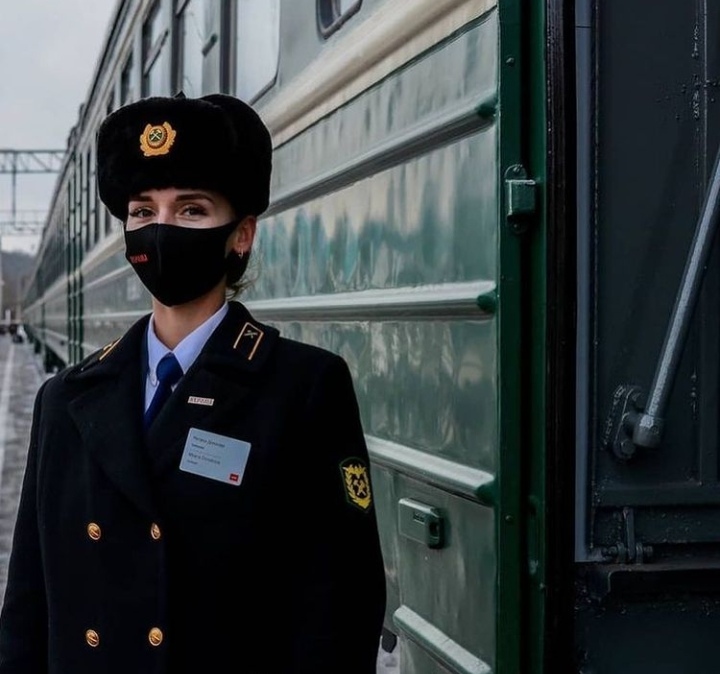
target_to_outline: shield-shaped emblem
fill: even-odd
[[[348,458],[340,464],[344,487],[348,501],[363,511],[367,511],[370,507],[372,503],[372,499],[370,482],[368,470],[363,461],[356,458]]]

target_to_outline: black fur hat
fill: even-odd
[[[97,178],[100,199],[117,219],[126,220],[129,198],[144,190],[171,187],[215,190],[225,196],[233,206],[238,217],[261,214],[268,208],[272,155],[271,135],[260,117],[251,107],[235,97],[223,94],[212,94],[196,99],[186,98],[181,94],[175,97],[150,97],[124,106],[113,112],[102,122],[97,135]]]

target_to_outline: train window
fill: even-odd
[[[68,187],[69,221],[71,244],[71,269],[75,269],[77,264],[78,254],[78,242],[77,220],[76,216],[77,212],[75,200],[75,185],[76,181],[74,170],[69,182]]]
[[[98,229],[103,228],[105,236],[110,233],[112,226],[112,217],[109,210],[101,206],[98,191],[97,181],[94,179],[92,188],[94,193],[94,201],[96,205],[96,216]],[[115,99],[114,92],[111,91],[106,104],[106,115],[110,114],[115,110],[114,101]],[[93,175],[95,175],[95,163],[93,160]],[[104,224],[101,227],[101,217]]]
[[[109,235],[112,230],[113,221],[113,217],[108,208],[103,208],[104,227],[104,231],[105,235]],[[97,198],[99,202],[99,194]],[[97,189],[97,183],[96,185],[96,191]]]
[[[78,172],[76,185],[77,201],[77,211],[84,250],[88,250],[90,246],[90,231],[87,213],[87,158],[85,154],[81,154],[78,161],[77,172]]]
[[[204,29],[203,33],[204,41],[202,49],[203,62],[202,89],[202,94],[214,93],[221,90],[221,51],[219,45],[219,34],[222,21],[222,3],[215,1],[205,2],[204,17]]]
[[[134,100],[133,73],[133,56],[132,52],[128,57],[121,73],[120,88],[120,104],[121,106]]]
[[[238,0],[236,7],[236,35],[235,92],[238,97],[249,102],[256,98],[274,83],[277,73],[279,57],[279,0]]]
[[[88,205],[89,218],[93,235],[92,236],[93,243],[98,243],[100,236],[100,221],[97,204],[96,177],[94,155],[94,148],[92,145],[88,150],[87,156],[88,168],[88,185],[87,189],[89,206]]]
[[[71,206],[72,191],[71,178],[66,185],[66,197],[63,209],[63,217],[65,224],[66,254],[66,264],[68,273],[72,272],[74,268],[74,263],[73,238]]]
[[[327,37],[338,29],[353,15],[359,10],[362,0],[317,0],[317,16],[319,28],[323,36]]]
[[[206,42],[204,0],[190,0],[180,4],[176,11],[177,31],[179,41],[176,89],[182,91],[187,96],[193,98],[202,95],[203,53],[203,49]]]
[[[143,64],[142,91],[143,96],[167,94],[167,79],[169,60],[168,38],[169,32],[166,25],[165,17],[161,10],[161,3],[157,0],[152,8],[143,27],[143,38],[142,42]]]

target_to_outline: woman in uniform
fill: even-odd
[[[276,329],[258,322],[241,303],[228,299],[242,282],[260,215],[268,206],[272,151],[270,135],[257,113],[236,98],[218,94],[197,99],[153,97],[126,106],[107,116],[96,137],[99,197],[123,224],[127,259],[152,296],[152,310],[116,341],[44,382],[36,398],[29,451],[0,622],[0,674],[175,674],[185,672],[241,672],[249,674],[374,674],[385,608],[385,583],[366,448],[350,373],[339,355],[282,337]]]

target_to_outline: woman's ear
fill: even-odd
[[[231,237],[231,246],[233,251],[238,254],[245,254],[249,253],[252,247],[255,235],[257,224],[257,220],[256,216],[250,215],[244,218],[238,225]]]

